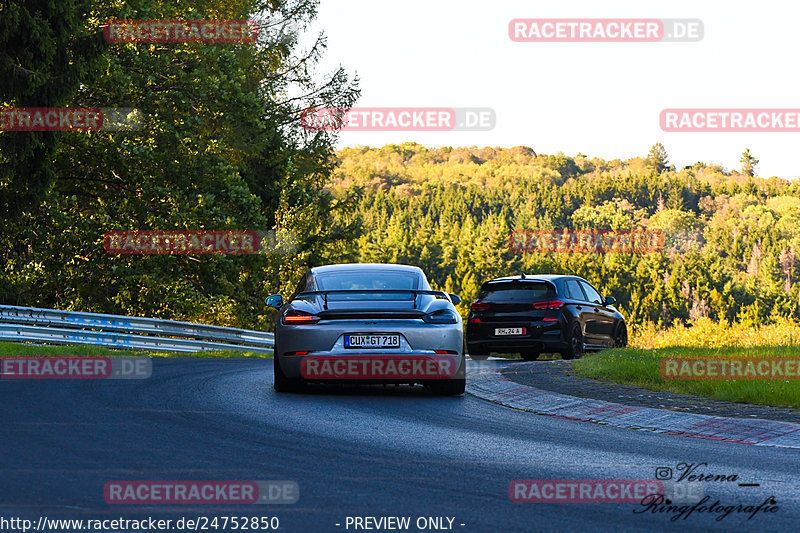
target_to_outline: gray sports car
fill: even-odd
[[[294,293],[285,302],[281,295],[273,295],[265,299],[267,306],[280,309],[275,331],[274,386],[278,392],[296,391],[308,382],[365,383],[415,383],[429,386],[437,395],[461,395],[465,388],[465,363],[462,319],[454,307],[462,300],[456,295],[432,290],[423,271],[418,267],[388,264],[341,264],[313,268],[304,275]]]

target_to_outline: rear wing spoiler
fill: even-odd
[[[408,289],[365,289],[363,290],[336,290],[308,291],[295,294],[291,299],[292,300],[308,296],[322,296],[324,299],[324,309],[328,310],[328,294],[414,294],[413,308],[416,308],[417,295],[430,295],[439,297],[448,300],[451,304],[454,303],[449,294],[443,291]]]

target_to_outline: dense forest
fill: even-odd
[[[536,154],[531,148],[428,148],[412,143],[377,148],[361,147],[341,149],[329,188],[342,199],[348,196],[358,198],[348,220],[361,226],[361,236],[352,243],[351,257],[356,261],[396,262],[420,265],[437,287],[460,294],[468,303],[476,294],[480,283],[495,276],[554,272],[581,275],[618,300],[620,310],[635,324],[651,322],[662,327],[706,317],[716,320],[754,324],[767,323],[779,316],[800,318],[796,249],[800,249],[800,189],[794,181],[753,177],[756,160],[748,151],[742,157],[742,172],[728,172],[716,165],[700,163],[678,170],[669,164],[665,147],[655,144],[648,155],[627,160],[607,161],[578,154],[574,157]],[[661,230],[665,236],[665,247],[656,253],[519,253],[509,249],[509,234],[514,230],[564,229]]]
[[[308,264],[326,262],[338,256],[353,233],[331,219],[340,204],[324,188],[335,164],[332,133],[307,134],[300,125],[300,113],[308,107],[350,107],[358,95],[358,83],[341,68],[326,73],[317,67],[326,50],[324,34],[301,45],[298,39],[316,16],[318,0],[201,0],[189,3],[166,0],[111,1],[107,0],[39,0],[0,4],[0,108],[136,108],[142,116],[142,128],[129,131],[0,131],[0,304],[41,307],[188,320],[246,327],[267,326],[272,316],[262,303],[266,292],[291,287]],[[107,253],[103,246],[105,233],[119,230],[168,231],[220,230],[291,233],[300,238],[295,254],[210,255],[123,255]],[[109,20],[148,20],[255,19],[260,29],[256,43],[107,43],[103,34]]]
[[[326,49],[324,34],[302,47],[298,37],[316,17],[317,0],[202,0],[191,6],[162,0],[144,0],[122,4],[105,0],[39,0],[23,3],[1,3],[0,40],[0,108],[131,107],[142,113],[142,128],[132,131],[0,131],[0,304],[42,307],[178,319],[253,328],[269,328],[275,315],[262,304],[268,293],[289,293],[306,267],[335,262],[360,261],[400,262],[422,266],[435,286],[462,295],[465,313],[481,282],[496,276],[522,273],[565,272],[582,275],[619,300],[619,306],[632,323],[664,326],[701,317],[748,324],[766,323],[778,317],[800,318],[796,251],[800,242],[800,190],[795,182],[755,177],[756,158],[745,151],[739,173],[702,163],[675,170],[661,144],[645,156],[622,161],[576,156],[536,154],[532,148],[428,148],[412,143],[375,148],[357,147],[335,151],[337,132],[310,132],[301,127],[302,111],[312,107],[352,107],[359,96],[358,80],[341,69],[321,73],[318,67]],[[131,230],[158,231],[232,230],[294,235],[290,252],[243,255],[111,254],[102,247],[106,232]],[[111,43],[103,39],[104,24],[111,19],[256,19],[262,29],[255,44],[175,43]],[[657,253],[517,253],[508,247],[511,231],[559,229],[662,230],[667,246]]]

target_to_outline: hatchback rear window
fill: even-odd
[[[504,302],[533,301],[555,297],[555,292],[553,288],[549,283],[535,282],[499,282],[497,283],[491,283],[482,287],[478,295],[478,299],[487,302]]]

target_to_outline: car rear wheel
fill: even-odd
[[[292,379],[294,378],[289,378],[283,373],[277,356],[273,354],[274,376],[274,390],[277,392],[296,392],[302,389],[302,381],[300,378]],[[274,353],[277,354],[277,346]]]
[[[464,394],[465,390],[465,369],[466,363],[465,358],[462,357],[459,369],[458,370],[453,378],[431,383],[430,388],[435,395],[444,396],[452,396]]]
[[[567,337],[567,341],[568,345],[567,349],[562,352],[564,359],[573,360],[571,359],[580,358],[584,352],[584,342],[580,324],[576,322],[570,326],[569,333]]]
[[[521,352],[520,355],[523,360],[528,361],[534,361],[538,359],[540,355],[540,352],[536,351],[528,351],[524,352]]]
[[[616,331],[614,338],[614,347],[621,348],[625,348],[628,344],[628,340],[627,329],[624,323],[620,323]]]

